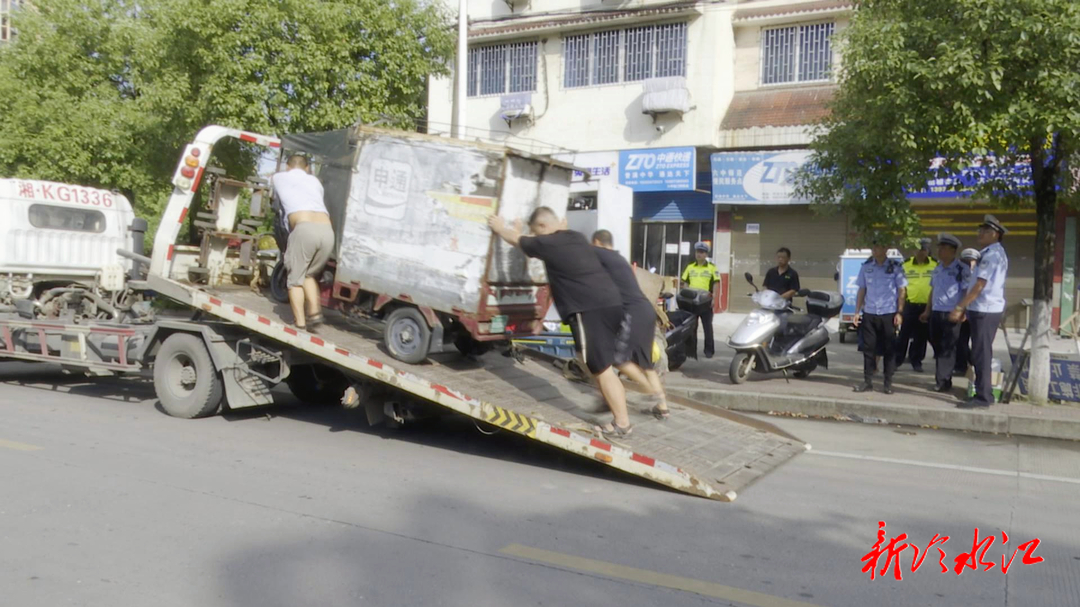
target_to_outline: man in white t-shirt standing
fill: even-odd
[[[330,218],[324,203],[324,192],[322,184],[310,171],[308,160],[302,155],[294,155],[289,158],[286,171],[277,173],[272,178],[272,185],[282,207],[282,213],[289,226],[289,235],[284,260],[287,276],[288,295],[297,328],[306,329],[324,323],[324,318],[321,312],[320,293],[316,278],[322,271],[333,252],[335,237]]]

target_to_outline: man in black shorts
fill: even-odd
[[[544,262],[555,305],[562,319],[570,325],[574,334],[575,346],[584,357],[586,366],[598,381],[600,390],[614,417],[614,421],[599,428],[602,434],[618,437],[627,437],[632,429],[628,415],[624,387],[612,368],[618,335],[623,318],[622,299],[616,286],[601,264],[595,250],[582,234],[565,229],[565,223],[549,207],[539,207],[529,217],[529,227],[534,236],[522,236],[518,226],[508,226],[502,217],[490,216],[488,223],[494,233],[513,246],[517,246],[528,256],[540,259]]]
[[[657,316],[654,306],[643,293],[631,266],[614,248],[612,234],[607,230],[597,230],[592,236],[592,244],[597,248],[596,252],[602,265],[611,277],[621,295],[624,317],[616,345],[615,365],[618,370],[650,392],[656,401],[651,411],[656,418],[664,422],[670,415],[660,377],[654,367],[652,356],[657,324]]]

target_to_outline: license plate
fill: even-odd
[[[508,317],[505,315],[499,315],[492,317],[490,323],[490,333],[495,334],[500,334],[505,332]]]

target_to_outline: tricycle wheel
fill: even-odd
[[[755,360],[755,355],[744,352],[740,352],[735,355],[730,365],[729,372],[729,376],[733,384],[741,384],[745,382],[754,366]]]
[[[288,296],[287,275],[284,260],[282,259],[277,262],[271,274],[269,287],[270,297],[274,302],[287,304],[289,302]]]
[[[409,364],[416,364],[425,360],[429,350],[431,335],[431,330],[422,314],[418,309],[410,307],[399,307],[391,312],[385,321],[384,334],[384,340],[391,355],[396,359]]]

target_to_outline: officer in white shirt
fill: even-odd
[[[287,170],[273,175],[271,182],[282,208],[282,220],[287,222],[290,230],[284,258],[287,275],[288,294],[296,325],[300,329],[314,328],[325,321],[321,311],[319,287],[316,278],[322,271],[334,250],[335,236],[325,204],[323,187],[318,178],[311,174],[309,162],[303,155],[292,155],[287,162]]]
[[[978,229],[977,242],[983,247],[975,273],[975,279],[969,291],[950,314],[950,320],[957,323],[966,312],[971,328],[971,355],[975,373],[976,392],[974,398],[958,405],[959,408],[989,407],[993,401],[991,371],[994,338],[1005,309],[1004,287],[1008,268],[1008,258],[1000,241],[1008,231],[993,215],[987,214]]]

